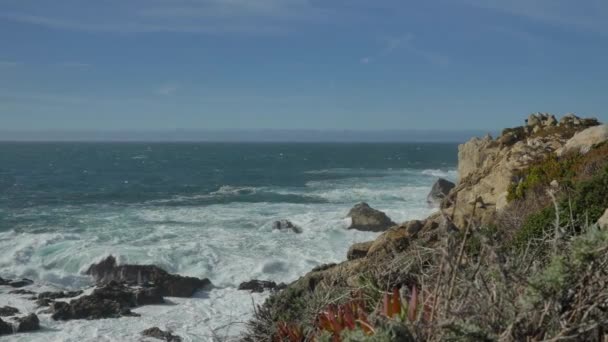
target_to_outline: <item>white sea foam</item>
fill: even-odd
[[[319,264],[344,261],[350,244],[374,239],[378,233],[347,230],[348,222],[345,216],[354,203],[364,201],[385,212],[396,222],[423,217],[432,212],[424,200],[434,178],[442,172],[453,177],[453,171],[427,170],[420,172],[389,170],[381,177],[354,174],[348,178],[311,182],[301,188],[244,188],[224,186],[213,193],[193,196],[239,196],[261,191],[286,195],[312,196],[324,199],[327,203],[252,203],[234,202],[214,205],[166,206],[159,202],[125,206],[94,206],[47,208],[53,214],[63,213],[76,222],[79,228],[46,226],[47,232],[27,233],[11,231],[0,233],[0,274],[4,277],[31,277],[40,286],[79,288],[90,284],[90,279],[81,273],[92,263],[109,254],[117,255],[122,262],[159,265],[171,272],[200,277],[208,277],[218,288],[191,299],[169,298],[174,305],[146,306],[135,310],[143,317],[85,321],[55,322],[35,308],[31,302],[0,293],[0,305],[13,303],[25,312],[39,311],[44,332],[11,336],[8,341],[115,341],[138,340],[140,331],[153,326],[172,330],[187,341],[211,341],[214,334],[239,334],[244,325],[230,323],[246,321],[252,314],[252,300],[260,304],[266,296],[235,290],[239,283],[251,279],[273,280],[279,282],[291,282]],[[304,229],[301,234],[272,230],[272,222],[286,218]]]

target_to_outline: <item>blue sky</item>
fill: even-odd
[[[341,129],[364,130],[399,129],[490,129],[518,125],[530,112],[575,113],[608,121],[608,0],[427,0],[423,1],[359,0],[0,0],[0,130],[82,130],[263,129]]]

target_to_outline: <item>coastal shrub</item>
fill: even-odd
[[[527,218],[521,228],[516,232],[513,240],[513,244],[517,249],[524,250],[529,244],[541,239],[546,233],[554,228],[556,213],[554,207],[547,207],[539,212],[531,215]]]

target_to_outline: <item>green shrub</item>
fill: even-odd
[[[542,238],[546,232],[554,227],[556,213],[554,207],[548,207],[535,214],[530,215],[521,228],[516,233],[514,237],[513,244],[515,247],[521,250],[525,249],[528,245],[530,241]]]

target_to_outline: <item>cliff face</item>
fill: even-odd
[[[594,119],[582,119],[572,115],[565,116],[559,121],[553,116],[546,114],[532,114],[526,121],[527,125],[503,130],[501,136],[494,140],[490,135],[483,138],[474,138],[459,147],[458,164],[459,182],[442,204],[442,212],[451,219],[457,227],[464,228],[472,218],[475,223],[486,224],[492,222],[497,212],[505,208],[507,204],[508,189],[513,182],[517,182],[517,172],[551,155],[561,154],[566,149],[589,150],[592,146],[605,141],[608,137],[606,125],[598,126],[599,122]]]

